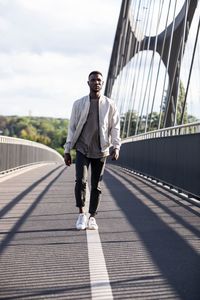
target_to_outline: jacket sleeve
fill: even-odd
[[[70,119],[68,128],[68,132],[65,144],[64,145],[64,153],[70,153],[71,147],[71,142],[74,135],[74,133],[76,129],[76,103],[73,104],[75,105],[73,105]]]
[[[113,146],[114,149],[118,149],[120,150],[121,143],[120,132],[120,117],[116,106],[114,103],[113,110],[112,120],[111,127],[111,142]]]

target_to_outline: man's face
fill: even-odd
[[[100,91],[102,89],[104,81],[103,83],[103,79],[101,75],[99,74],[93,74],[91,75],[90,76],[88,82],[88,84],[90,88],[91,91],[96,92]]]

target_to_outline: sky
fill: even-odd
[[[16,0],[0,0],[0,115],[39,116],[61,118],[69,118],[71,113],[73,102],[77,99],[87,94],[89,90],[87,83],[88,74],[93,70],[100,70],[104,75],[104,79],[106,80],[121,4],[121,0]]]

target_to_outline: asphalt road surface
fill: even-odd
[[[200,209],[165,190],[134,175],[128,174],[117,167],[107,165],[102,186],[103,193],[97,217],[98,231],[85,230],[77,232],[75,225],[77,214],[74,197],[74,166],[67,168],[63,165],[48,164],[0,177],[0,238],[1,242],[0,255],[0,299],[106,299],[177,299],[200,300]]]

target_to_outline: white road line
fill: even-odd
[[[112,290],[110,284],[109,278],[107,270],[104,256],[100,238],[98,230],[86,230],[87,234],[88,252],[89,261],[90,279],[92,298],[94,300],[98,299],[99,300],[112,300],[113,298]]]
[[[90,230],[86,230],[88,249],[89,266],[90,276],[90,282],[91,288],[92,300],[114,300],[113,296],[106,265],[101,242],[98,230]],[[86,199],[85,208],[87,212],[89,209],[89,204],[90,192],[88,184],[87,183]],[[89,214],[88,212],[87,216],[89,219]]]

